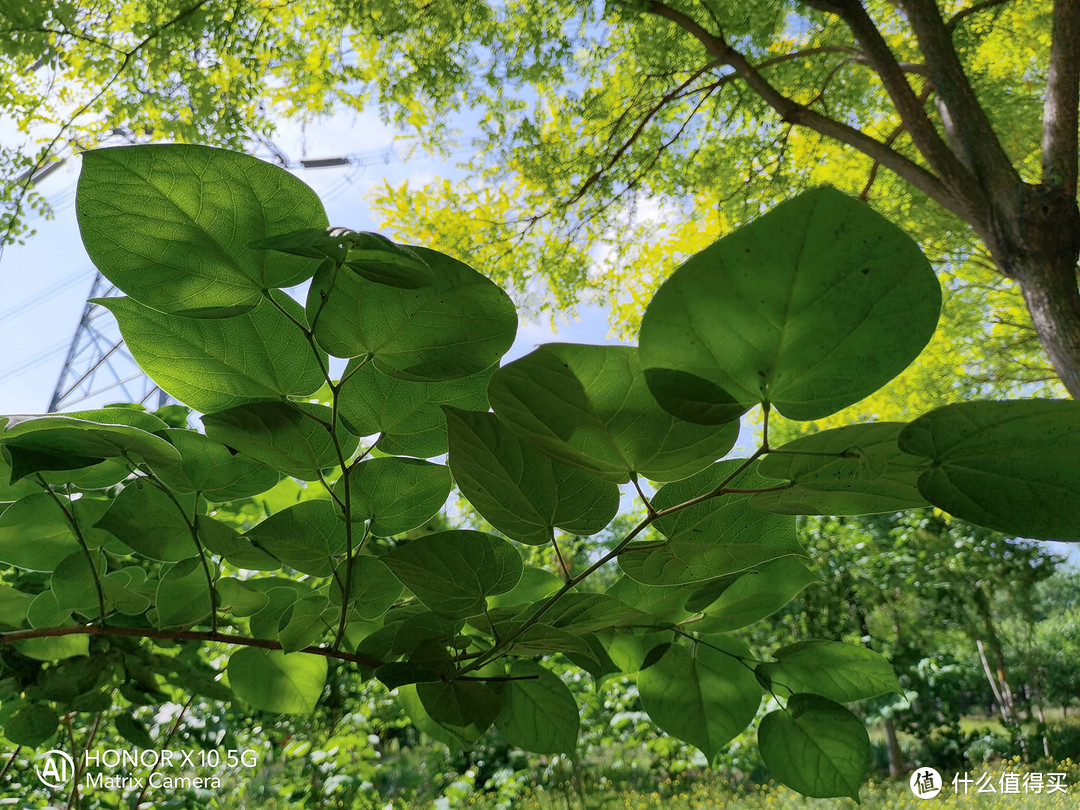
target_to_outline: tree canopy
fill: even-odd
[[[5,147],[10,173],[45,166],[54,154],[109,138],[186,140],[229,145],[269,135],[275,115],[314,117],[336,108],[372,106],[427,148],[446,148],[464,115],[480,132],[464,182],[435,181],[423,188],[385,188],[374,201],[398,233],[466,258],[539,300],[567,306],[585,289],[607,297],[626,329],[635,329],[645,300],[675,264],[656,259],[690,254],[795,190],[827,182],[862,196],[915,236],[955,285],[968,291],[994,287],[990,327],[965,324],[974,379],[1040,381],[1049,373],[1033,338],[1037,333],[1061,379],[1075,395],[1080,384],[1080,299],[1075,280],[1077,83],[1080,76],[1080,13],[1075,2],[860,2],[856,0],[736,3],[719,0],[571,2],[323,2],[316,11],[276,2],[193,0],[187,7],[165,2],[125,3],[106,14],[88,4],[56,1],[7,12],[4,53],[8,110],[23,127],[49,124],[57,137],[36,154]],[[7,186],[6,230],[17,234],[26,192]]]

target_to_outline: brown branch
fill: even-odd
[[[880,164],[875,160],[868,175],[867,181],[858,198],[864,202],[868,201],[870,191],[876,180]],[[905,130],[905,125],[901,123],[889,133],[884,142],[891,147],[899,137]],[[925,104],[931,92],[932,85],[927,83],[924,87],[919,99],[921,103]]]
[[[108,636],[121,636],[172,641],[205,641],[272,650],[281,650],[280,642],[216,632],[173,630],[159,630],[152,628],[118,626],[74,625],[62,627],[25,629],[0,633],[0,644],[8,644],[29,639],[75,635]],[[326,647],[308,646],[299,651],[306,653],[349,662],[371,668],[381,666],[384,662]]]
[[[838,16],[848,27],[865,52],[867,62],[875,71],[912,140],[933,171],[937,173],[950,188],[970,198],[970,192],[975,189],[974,179],[938,133],[926,112],[924,103],[915,93],[908,81],[904,68],[895,56],[879,30],[859,0],[805,0],[811,7]],[[929,72],[926,65],[919,65],[920,71],[925,76]]]
[[[1078,102],[1080,98],[1080,0],[1055,0],[1052,15],[1052,37],[1049,68],[1044,106],[1044,118],[1042,144],[1042,182],[1061,189],[1075,201],[1077,192],[1078,128]]]
[[[653,0],[645,7],[648,12],[669,20],[697,39],[712,57],[733,68],[751,89],[788,123],[809,128],[825,136],[863,152],[903,178],[947,209],[968,220],[971,216],[970,208],[965,200],[958,196],[930,171],[860,130],[816,112],[784,95],[771,85],[754,65],[750,64],[742,54],[729,47],[722,35],[709,32],[690,17],[657,1]]]
[[[936,0],[898,0],[915,34],[936,88],[937,96],[944,105],[946,132],[959,159],[978,180],[983,192],[972,199],[981,201],[998,200],[1005,194],[1016,189],[1021,180],[999,140],[968,79],[952,42],[951,33],[942,17]]]

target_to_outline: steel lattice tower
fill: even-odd
[[[90,406],[104,404],[103,393],[116,392],[107,401],[139,402],[153,409],[167,404],[168,396],[140,368],[118,334],[113,334],[116,323],[108,310],[88,300],[69,348],[48,408],[50,413],[73,409],[78,403],[86,403]],[[89,299],[117,296],[121,293],[98,272],[90,289]]]

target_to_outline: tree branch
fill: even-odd
[[[1045,100],[1042,145],[1042,183],[1060,188],[1075,200],[1077,193],[1078,134],[1078,102],[1080,98],[1080,0],[1055,0],[1052,15],[1052,37],[1049,68]]]
[[[938,174],[951,189],[970,199],[977,190],[975,178],[952,151],[935,128],[926,112],[923,101],[917,96],[907,80],[905,69],[898,60],[859,0],[803,0],[808,6],[838,16],[848,27],[865,52],[867,62],[876,72],[913,142],[932,170]],[[920,73],[933,76],[928,66],[920,65]]]
[[[860,130],[811,110],[779,92],[742,54],[730,48],[722,35],[709,32],[690,17],[655,0],[651,0],[646,7],[647,12],[671,21],[698,40],[713,58],[733,68],[746,84],[787,122],[812,129],[818,133],[852,147],[874,159],[907,181],[950,211],[969,221],[973,214],[966,200],[957,195],[930,171]]]
[[[904,12],[917,38],[939,98],[947,115],[944,124],[958,158],[977,179],[983,191],[979,196],[987,201],[998,200],[1016,188],[1020,179],[991,125],[966,75],[952,42],[951,32],[942,18],[936,0],[899,0],[899,5]]]
[[[985,2],[977,3],[969,7],[962,10],[951,17],[945,25],[951,34],[958,27],[959,23],[968,17],[986,10],[1012,2],[1014,0],[985,0]]]
[[[7,644],[30,639],[73,635],[120,636],[176,641],[205,641],[273,650],[281,650],[280,642],[216,632],[173,630],[160,630],[142,627],[84,625],[74,625],[61,627],[16,630],[0,633],[0,644]],[[381,666],[384,662],[326,647],[310,646],[299,651],[306,653],[346,661],[370,668]]]

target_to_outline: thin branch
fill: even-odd
[[[272,650],[281,650],[281,644],[275,641],[215,632],[174,630],[158,630],[151,628],[118,626],[75,625],[53,628],[37,628],[0,632],[0,644],[8,644],[29,639],[75,635],[108,636],[120,636],[171,641],[205,641]],[[306,653],[349,662],[372,668],[381,666],[384,662],[322,646],[309,646],[299,651]]]
[[[1046,94],[1044,104],[1044,124],[1042,142],[1042,183],[1061,189],[1075,201],[1077,193],[1078,146],[1078,103],[1080,99],[1080,0],[1055,0],[1052,15],[1052,36]]]
[[[651,0],[645,8],[648,12],[669,20],[696,38],[713,58],[733,68],[753,91],[775,110],[786,122],[805,127],[863,152],[903,178],[947,209],[967,220],[972,214],[966,201],[957,196],[933,173],[860,130],[816,112],[784,95],[771,85],[754,65],[750,64],[742,54],[730,48],[721,34],[710,33],[690,17],[655,0]]]

